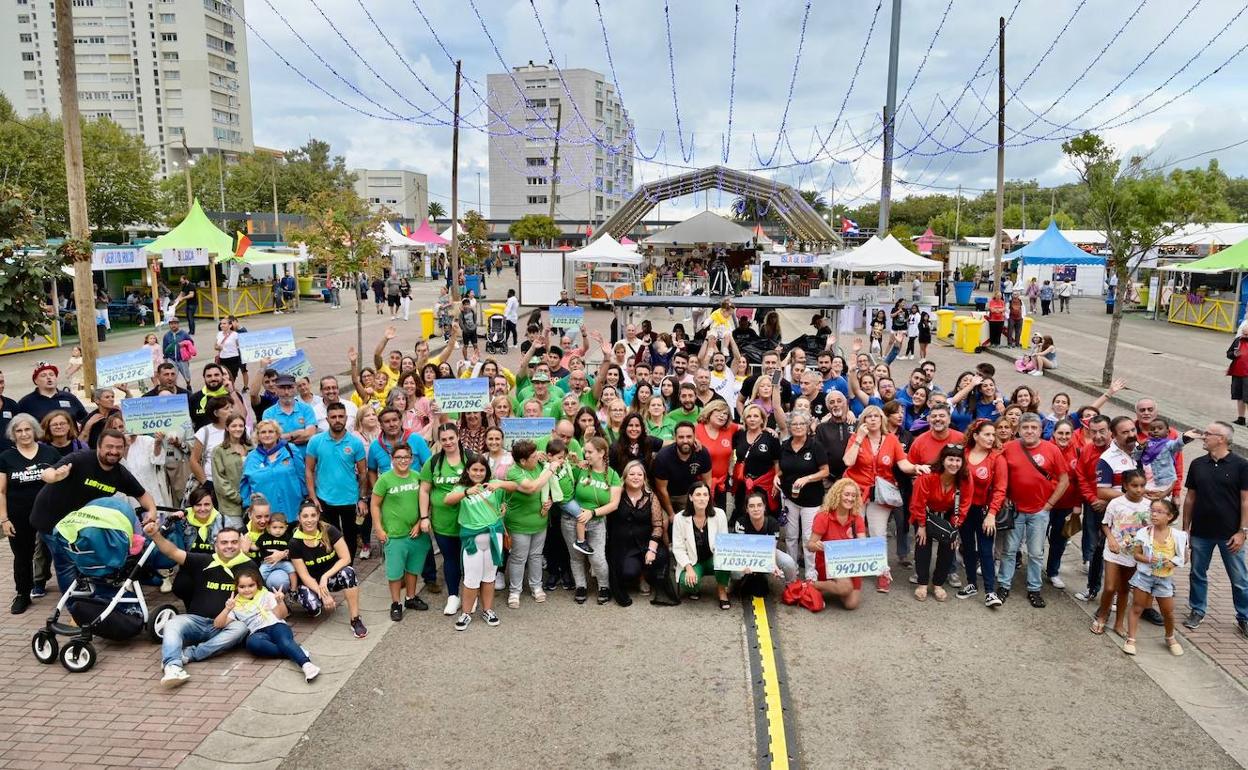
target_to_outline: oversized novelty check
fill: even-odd
[[[238,334],[240,354],[243,363],[253,363],[266,359],[277,360],[294,356],[296,352],[292,329],[288,327],[280,327],[259,331],[242,333]]]

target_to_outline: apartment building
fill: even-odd
[[[409,220],[417,225],[427,216],[428,204],[428,180],[425,174],[404,170],[384,170],[352,169],[351,173],[356,174],[355,190],[358,195],[368,201],[372,210],[388,209],[394,219]]]

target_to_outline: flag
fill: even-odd
[[[843,234],[858,234],[859,231],[857,223],[842,215],[841,220],[841,230]]]
[[[400,223],[399,228],[402,235],[406,237],[410,237],[411,231],[406,224]]]
[[[587,224],[586,229],[586,236],[587,242],[593,235],[593,230],[592,226]]]
[[[240,231],[236,233],[233,252],[235,257],[241,259],[246,252],[252,245],[251,239],[245,234]]]

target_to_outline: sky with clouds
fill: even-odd
[[[313,137],[328,140],[352,167],[411,169],[428,174],[432,198],[449,207],[453,58],[462,59],[465,78],[460,155],[460,201],[475,208],[477,172],[488,202],[487,131],[507,130],[483,106],[485,76],[531,60],[598,70],[614,81],[636,126],[636,184],[719,162],[745,169],[854,205],[878,199],[882,156],[880,114],[885,98],[891,3],[872,0],[740,2],[739,16],[729,0],[567,0],[246,0],[255,143],[289,149]],[[900,36],[895,196],[956,187],[989,189],[995,185],[997,17],[1009,17],[1006,46],[1007,116],[1006,176],[1052,183],[1071,179],[1060,140],[1086,128],[1100,131],[1125,153],[1145,154],[1161,165],[1248,138],[1248,5],[1232,0],[904,0]],[[726,210],[730,197],[714,192],[664,203],[664,219],[704,208]],[[1215,157],[1231,175],[1248,175],[1248,144],[1184,162],[1200,165]]]

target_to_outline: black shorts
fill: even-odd
[[[1231,376],[1231,396],[1233,401],[1248,401],[1248,391],[1245,387],[1248,377],[1238,376]]]
[[[478,335],[476,329],[462,331],[462,344],[466,347],[471,345],[475,347],[478,343]]]
[[[398,309],[400,305],[400,300],[399,295],[387,295],[387,303],[389,307]]]

